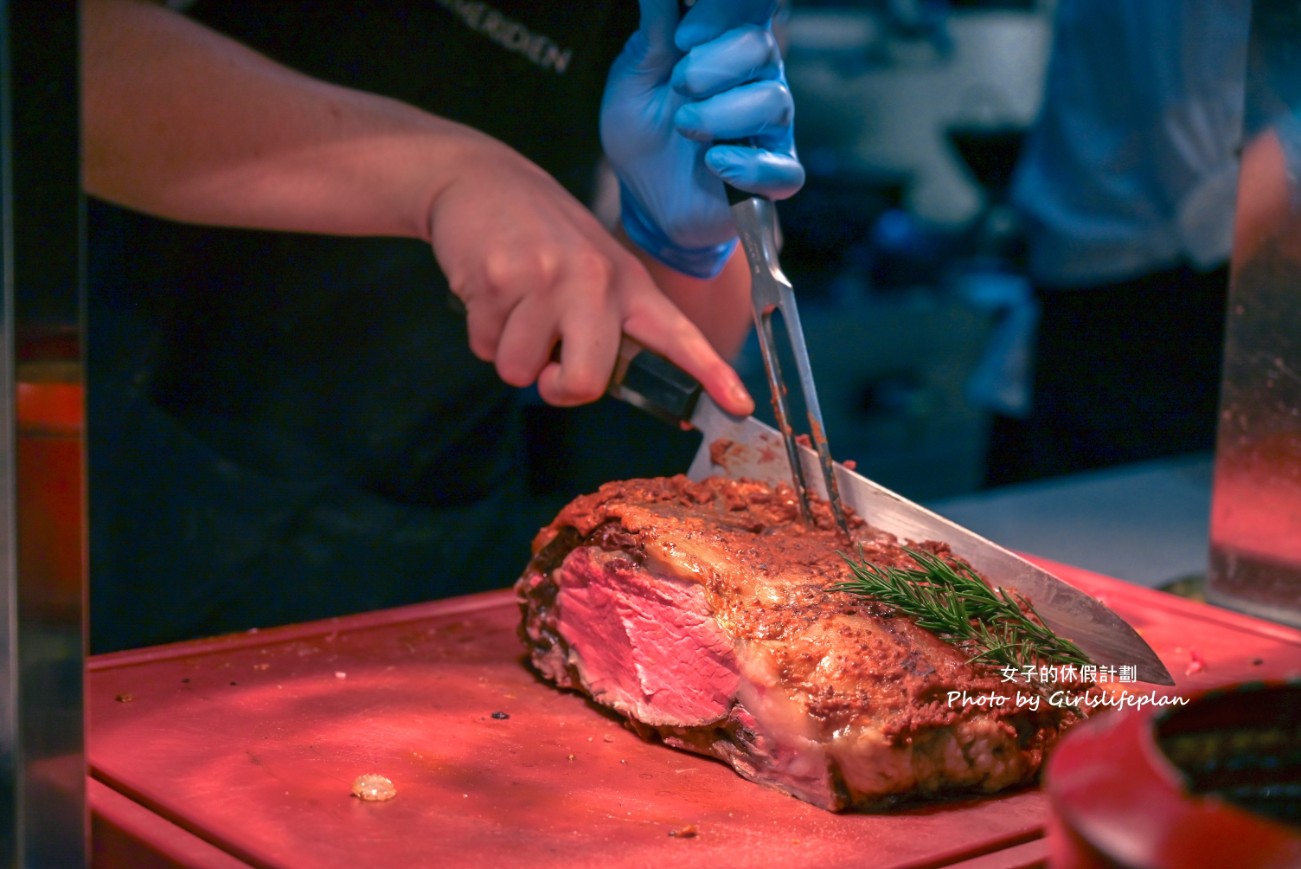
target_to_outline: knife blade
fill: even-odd
[[[1176,684],[1157,654],[1129,624],[1102,602],[1012,552],[835,462],[834,471],[842,503],[876,529],[893,534],[904,542],[933,540],[947,543],[955,555],[965,560],[994,586],[1010,589],[1028,600],[1048,627],[1078,645],[1096,664],[1132,668],[1138,681],[1161,685]],[[776,429],[753,417],[737,417],[722,410],[690,376],[662,358],[627,342],[608,393],[669,422],[697,430],[704,437],[686,474],[696,481],[712,475],[752,479],[773,485],[791,482],[791,470],[782,435]],[[811,489],[820,497],[826,498],[817,452],[801,444],[800,453]]]

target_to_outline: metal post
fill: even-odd
[[[1220,418],[1215,465],[1207,594],[1212,602],[1301,627],[1301,51],[1301,8],[1289,0],[1254,0],[1252,14],[1245,107],[1246,124],[1236,220]]]
[[[0,866],[57,867],[86,865],[89,856],[82,687],[85,650],[84,494],[80,341],[83,274],[83,204],[80,188],[77,6],[74,0],[10,0],[0,3],[0,242],[3,251],[3,304],[0,308],[0,684]]]

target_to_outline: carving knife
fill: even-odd
[[[1096,664],[1132,667],[1138,681],[1170,686],[1176,683],[1157,655],[1135,630],[1102,602],[1004,548],[835,462],[834,471],[842,502],[874,528],[893,534],[903,542],[933,540],[947,543],[955,555],[967,561],[994,586],[1011,589],[1029,601],[1049,628],[1077,644]],[[777,430],[753,417],[737,417],[722,411],[691,377],[662,358],[627,341],[608,393],[674,424],[694,428],[704,437],[686,475],[698,481],[712,475],[752,479],[773,485],[791,482],[792,475],[783,437]],[[826,498],[818,454],[801,444],[798,448],[806,477],[816,495]]]
[[[1026,598],[1049,628],[1077,644],[1097,665],[1132,666],[1139,681],[1171,686],[1175,682],[1152,648],[1130,626],[1104,604],[1008,550],[866,478],[838,462],[831,463],[841,502],[873,527],[906,541],[941,540],[996,587],[1007,587]],[[673,425],[697,430],[704,437],[686,474],[696,481],[712,475],[751,479],[773,485],[791,483],[793,476],[782,433],[753,417],[737,417],[722,410],[690,375],[625,336],[607,393]],[[813,494],[826,498],[822,459],[813,449],[797,444],[800,461]],[[460,300],[449,296],[449,304],[458,311],[463,310]]]

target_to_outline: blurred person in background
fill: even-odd
[[[91,200],[88,328],[91,640],[95,652],[361,611],[509,585],[524,565],[533,532],[548,519],[531,504],[521,398],[528,388],[549,405],[569,408],[601,397],[625,333],[689,371],[726,409],[749,413],[754,403],[727,362],[749,331],[748,273],[724,195],[723,183],[781,200],[804,181],[793,145],[791,101],[771,24],[776,0],[700,0],[680,22],[676,0],[567,5],[508,0],[393,3],[83,0],[83,175]],[[613,231],[587,208],[603,158],[619,180],[620,221]]]
[[[1040,312],[1026,413],[994,417],[987,459],[986,485],[994,486],[1214,448],[1230,251],[1241,135],[1250,3],[1246,0],[1059,0],[1041,113],[1029,135],[1012,181],[1011,198],[1025,224],[1029,275]]]

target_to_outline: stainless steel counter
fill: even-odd
[[[1035,554],[1150,588],[1194,575],[1203,576],[1207,570],[1213,458],[1210,454],[1195,454],[1010,486],[927,504],[941,514],[1009,548]]]

